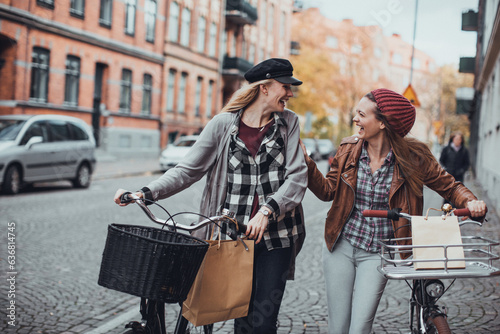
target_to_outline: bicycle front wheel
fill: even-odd
[[[451,334],[451,331],[445,315],[444,314],[440,314],[435,316],[431,319],[435,330],[434,332],[430,331],[428,332],[430,333],[443,334]]]

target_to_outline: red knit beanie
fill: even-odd
[[[371,91],[371,93],[375,98],[377,106],[384,115],[391,115],[387,119],[392,130],[393,130],[402,137],[406,136],[414,125],[416,114],[415,108],[407,98],[391,90],[382,88]]]

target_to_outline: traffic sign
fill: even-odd
[[[403,96],[407,98],[415,107],[419,107],[421,106],[419,101],[417,97],[415,92],[412,87],[410,83],[404,92],[403,95]]]

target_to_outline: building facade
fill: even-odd
[[[102,150],[115,154],[134,154],[157,155],[162,148],[180,136],[199,133],[206,123],[221,109],[223,104],[244,81],[243,74],[254,64],[268,57],[287,57],[290,50],[290,21],[293,5],[292,0],[170,0],[166,1],[148,0],[102,0],[93,2],[82,0],[0,0],[0,114],[31,114],[50,113],[70,115],[81,118],[93,126],[96,138]]]
[[[325,78],[324,82],[317,82],[316,86],[336,85],[340,83],[340,88],[333,94],[332,99],[349,101],[336,108],[332,108],[329,112],[334,123],[342,117],[347,124],[352,118],[351,111],[363,95],[374,89],[382,87],[388,88],[403,94],[410,83],[415,91],[421,105],[417,109],[417,121],[411,133],[422,140],[432,142],[434,135],[432,128],[432,115],[437,112],[437,103],[438,81],[436,77],[438,70],[434,59],[420,50],[414,49],[410,43],[406,42],[397,34],[385,36],[381,27],[377,25],[363,26],[356,26],[351,19],[345,19],[341,21],[333,20],[323,16],[318,8],[310,8],[296,12],[293,17],[293,37],[303,48],[307,45],[316,50],[322,50],[331,61],[332,66],[339,67],[334,77]],[[314,34],[303,27],[314,26]]]
[[[500,204],[500,172],[498,168],[500,161],[500,156],[496,154],[500,141],[500,0],[489,1],[479,0],[477,12],[476,9],[463,13],[462,18],[462,30],[477,31],[478,36],[475,58],[460,58],[460,72],[470,72],[475,74],[474,87],[474,96],[469,111],[469,117],[471,121],[470,153],[476,178],[478,179],[498,211]]]

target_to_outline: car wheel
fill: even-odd
[[[2,186],[2,190],[4,193],[11,194],[18,194],[21,188],[22,179],[20,170],[18,166],[10,166],[6,171],[3,184]]]
[[[72,180],[74,187],[79,188],[85,188],[89,187],[91,178],[90,167],[86,164],[82,164],[78,169],[76,176],[76,178]]]

